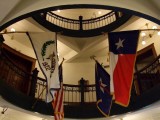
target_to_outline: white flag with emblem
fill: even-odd
[[[59,89],[60,87],[59,77],[58,72],[58,65],[57,50],[57,46],[56,34],[53,32],[29,32],[27,34],[31,42],[35,52],[36,56],[38,60],[39,65],[47,81],[47,87],[46,102],[51,102],[53,99],[54,91],[55,89]]]

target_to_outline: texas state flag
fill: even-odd
[[[137,45],[139,36],[139,31],[134,30],[136,31],[131,31],[115,32],[109,33],[109,42],[110,60],[110,74],[111,84],[110,88],[112,94],[113,93],[115,97],[115,102],[123,106],[127,107],[129,103],[130,99],[130,95],[133,77],[133,71],[135,62]]]

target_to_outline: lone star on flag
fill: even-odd
[[[102,80],[98,81],[100,82],[100,88],[103,93],[104,93],[104,89],[107,85],[103,83],[102,84]]]
[[[122,41],[119,37],[119,41],[116,43],[115,44],[117,47],[118,50],[120,47],[123,47],[124,38]]]

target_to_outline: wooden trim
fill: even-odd
[[[4,48],[17,56],[18,56],[26,60],[31,62],[32,63],[31,70],[32,71],[35,69],[36,59],[28,56],[24,54],[19,52],[7,45],[3,43],[2,46],[2,48]]]
[[[148,51],[152,51],[154,59],[155,58],[157,57],[156,49],[155,51],[154,43],[153,43],[149,45],[137,52],[137,58],[143,56],[143,54],[147,54]],[[134,81],[134,85],[137,95],[140,95],[141,91],[140,89],[141,87],[140,83],[137,79],[137,77]],[[137,66],[135,63],[135,69],[137,73]],[[143,59],[143,58],[142,57],[142,59]],[[137,62],[137,59],[136,60]]]
[[[137,95],[140,95],[140,91],[138,81],[137,79],[134,80],[134,84],[135,90]]]
[[[137,52],[137,56],[138,56],[146,52],[151,49],[155,58],[157,57],[157,55],[154,45],[154,43],[150,44],[152,45],[149,45],[146,47]]]

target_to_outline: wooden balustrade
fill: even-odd
[[[90,30],[100,28],[104,26],[108,25],[112,23],[124,15],[122,14],[118,14],[117,12],[111,11],[113,12],[109,12],[109,13],[99,17],[85,20],[83,20],[83,16],[79,16],[79,20],[76,20],[62,17],[62,16],[57,15],[52,12],[49,12],[41,14],[41,16],[47,20],[47,21],[60,27],[72,30]]]
[[[146,66],[140,70],[135,73],[134,75],[135,87],[137,88],[135,88],[137,92],[137,94],[140,94],[150,89],[158,84],[160,84],[160,55],[151,63],[150,63]]]
[[[102,16],[89,19],[83,19],[83,16],[77,16],[77,19],[71,19],[63,17],[53,13],[54,12],[50,11],[48,12],[44,12],[40,14],[35,14],[37,15],[32,16],[32,18],[44,27],[51,31],[60,33],[61,34],[66,36],[77,37],[91,37],[101,35],[107,32],[110,32],[114,30],[119,27],[130,19],[132,15],[128,15],[130,14],[114,11],[112,11]]]
[[[81,85],[75,85],[63,84],[64,96],[64,102],[65,104],[82,103],[82,105],[85,101],[85,103],[90,102],[96,102],[96,91],[95,84],[91,85],[84,85],[82,81],[80,84]],[[46,94],[46,80],[38,77],[37,82],[36,88],[36,92],[35,97],[42,100],[45,100]]]

